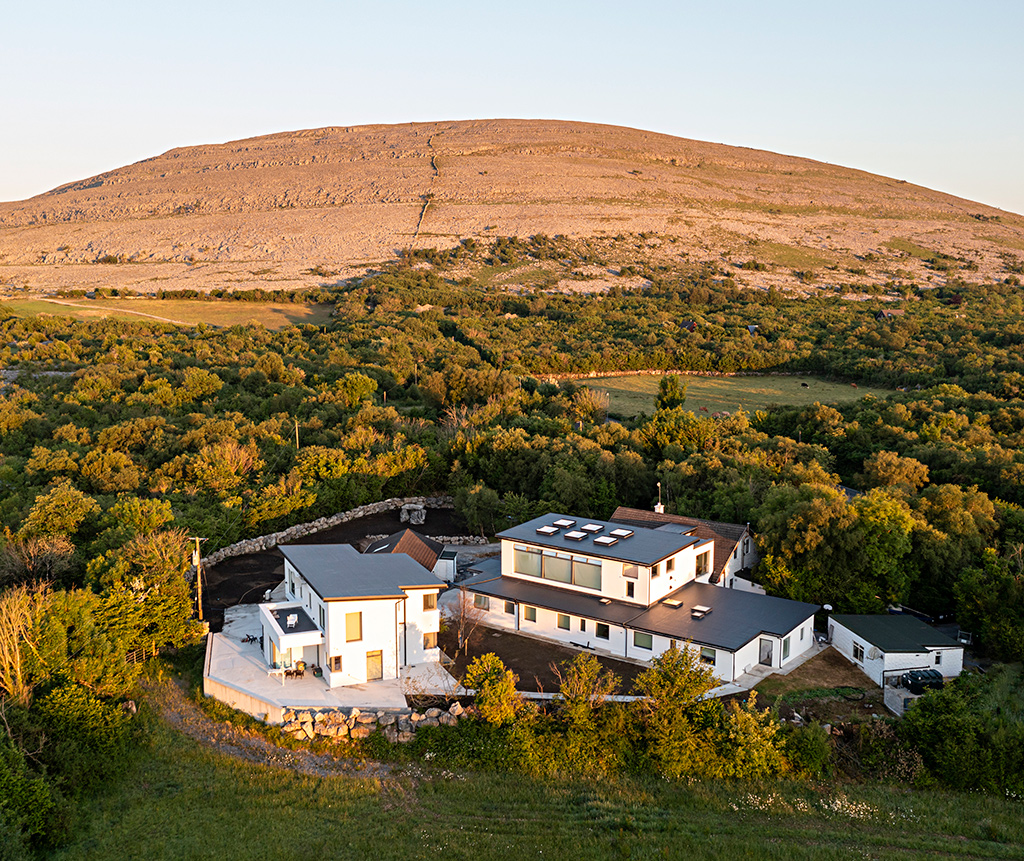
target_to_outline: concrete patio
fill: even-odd
[[[209,635],[204,666],[204,693],[270,723],[281,723],[283,709],[320,709],[403,710],[408,708],[406,696],[453,696],[465,692],[441,664],[422,664],[402,668],[400,678],[332,688],[309,672],[302,678],[290,678],[270,673],[258,643],[242,643],[243,636],[260,634],[259,605],[247,604],[227,609],[222,633]]]

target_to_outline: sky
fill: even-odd
[[[310,0],[290,3],[178,0],[174,5],[118,1],[7,3],[2,19],[4,84],[0,88],[0,200],[17,200],[179,147],[320,126],[489,118],[546,118],[604,123],[801,156],[901,179],[1024,214],[1024,56],[1024,3],[1019,0],[860,0],[856,3],[802,0],[691,2],[518,1],[514,3],[384,0]]]

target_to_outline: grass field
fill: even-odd
[[[156,299],[75,298],[55,300],[35,299],[7,299],[1,304],[16,316],[34,316],[45,314],[88,320],[108,317],[139,320],[149,319],[191,326],[203,323],[210,325],[228,327],[235,325],[260,324],[271,330],[282,329],[294,324],[323,325],[329,320],[332,306],[322,305],[261,303],[234,301],[205,301],[182,299],[162,300]]]
[[[825,403],[854,401],[866,395],[885,397],[893,393],[889,390],[831,382],[808,376],[756,376],[710,377],[686,375],[684,379],[688,386],[685,407],[697,413],[702,406],[709,413],[724,411],[733,412],[741,408],[748,412],[774,405],[807,405],[817,402]],[[630,375],[589,380],[584,383],[594,390],[607,392],[610,398],[610,412],[615,415],[630,417],[642,412],[652,415],[660,379],[660,375]]]
[[[628,779],[539,781],[518,776],[483,773],[454,774],[437,767],[413,766],[386,781],[299,775],[287,770],[235,760],[209,751],[162,724],[157,726],[151,747],[114,788],[85,802],[76,818],[73,842],[49,856],[58,859],[302,859],[306,858],[500,860],[515,858],[605,859],[803,859],[1020,858],[1024,827],[1020,802],[994,797],[914,791],[902,788],[815,785],[782,780],[762,787],[710,781],[690,783]]]

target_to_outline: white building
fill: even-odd
[[[963,668],[963,646],[915,617],[907,615],[849,615],[837,614],[829,617],[828,635],[832,646],[880,686],[884,687],[889,680],[911,670],[937,670],[945,679],[959,675]]]
[[[329,687],[358,684],[379,679],[398,679],[402,667],[439,661],[437,596],[442,586],[434,575],[402,553],[370,556],[356,552],[350,545],[296,545],[279,547],[285,558],[285,591],[289,601],[260,604],[263,653],[271,669],[282,670],[303,662],[307,671],[318,668]]]
[[[484,624],[516,630],[618,657],[647,660],[689,640],[722,681],[730,682],[757,665],[780,667],[813,648],[813,616],[818,606],[712,585],[714,541],[694,534],[626,526],[612,522],[547,515],[500,533],[501,563],[465,581]]]

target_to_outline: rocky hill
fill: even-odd
[[[408,248],[448,247],[464,239],[541,234],[604,238],[657,234],[663,255],[737,265],[755,260],[760,265],[737,270],[737,280],[750,286],[814,289],[858,279],[874,285],[901,278],[940,281],[955,272],[971,279],[1006,278],[1024,255],[1024,218],[895,179],[769,152],[700,142],[626,128],[556,121],[489,120],[315,129],[178,149],[20,202],[0,203],[0,285],[31,290],[109,286],[145,291],[176,288],[299,287],[361,271]]]

